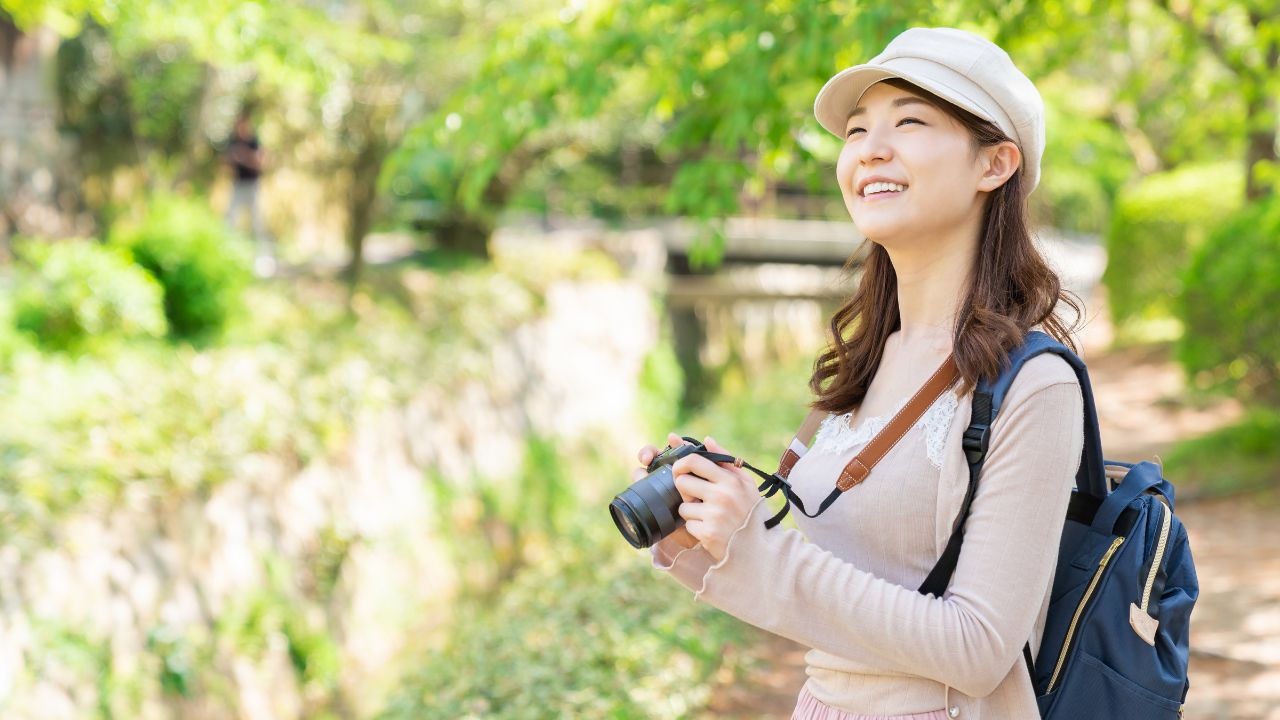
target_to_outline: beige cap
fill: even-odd
[[[815,99],[814,114],[824,128],[843,140],[849,114],[869,87],[886,78],[897,77],[912,83],[996,125],[1020,147],[1029,192],[1038,185],[1040,164],[1045,144],[1044,108],[1042,99],[1034,84],[1015,66],[1007,53],[997,45],[972,33],[954,28],[911,28],[896,36],[883,51],[866,63],[845,69],[828,80]]]

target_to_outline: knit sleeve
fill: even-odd
[[[1054,569],[1065,513],[1083,445],[1083,402],[1077,382],[1055,382],[1016,397],[1017,381],[992,428],[992,439],[966,528],[965,540],[953,579],[943,598],[928,596],[879,578],[804,540],[800,531],[780,527],[764,530],[769,508],[756,504],[742,530],[736,534],[734,550],[708,569],[694,597],[761,628],[831,654],[939,681],[977,698],[990,694],[1011,671],[1031,633]]]
[[[680,583],[691,590],[695,590],[701,586],[703,576],[714,560],[701,543],[689,548],[682,547],[669,536],[650,547],[653,567],[667,572]]]
[[[685,548],[668,536],[651,547],[654,568],[666,571],[681,584],[696,594],[702,590],[705,574],[717,562],[700,542],[690,548]],[[731,535],[726,547],[725,559],[732,553],[736,541],[748,524],[750,516]],[[757,499],[756,506],[763,504],[766,498]]]

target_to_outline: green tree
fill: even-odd
[[[1277,143],[1280,139],[1280,6],[1272,0],[1225,1],[1174,4],[1169,0],[1156,0],[1156,5],[1177,22],[1187,42],[1195,44],[1227,72],[1222,81],[1236,88],[1243,103],[1243,129],[1245,138],[1246,200],[1253,201],[1274,190],[1280,177],[1280,166],[1277,162]]]
[[[456,217],[492,218],[513,196],[513,189],[554,150],[572,142],[586,119],[608,118],[613,110],[631,109],[628,125],[644,137],[654,123],[661,127],[651,146],[659,158],[676,166],[661,209],[710,221],[736,210],[743,195],[799,166],[812,172],[833,157],[834,146],[810,118],[809,106],[817,89],[832,72],[870,57],[900,30],[912,25],[952,25],[974,30],[1008,48],[1027,72],[1045,84],[1058,74],[1072,77],[1075,93],[1056,98],[1067,118],[1107,123],[1114,131],[1091,133],[1102,151],[1112,153],[1112,136],[1123,140],[1139,173],[1149,173],[1235,151],[1250,169],[1249,197],[1262,193],[1275,156],[1277,14],[1262,4],[1217,3],[1185,10],[1161,0],[1134,3],[1049,1],[1012,6],[991,2],[903,3],[880,7],[798,0],[745,7],[737,3],[621,0],[600,5],[575,5],[511,23],[496,34],[479,72],[411,134],[404,153],[435,157],[418,179],[438,186],[433,198]],[[1061,194],[1077,205],[1091,195],[1109,201],[1121,185],[1120,164],[1098,165],[1096,189],[1044,194],[1054,203]],[[486,222],[471,222],[474,232],[485,232]],[[1104,219],[1086,224],[1094,230],[1107,226]],[[1063,213],[1046,207],[1048,218]]]
[[[136,175],[126,192],[168,190],[194,180],[198,189],[212,179],[218,160],[213,138],[226,137],[234,115],[246,101],[273,119],[284,143],[277,154],[298,158],[301,165],[329,183],[331,194],[343,202],[348,220],[346,235],[356,261],[376,208],[376,184],[383,158],[420,107],[419,89],[431,82],[428,68],[418,66],[406,40],[425,28],[414,7],[435,8],[433,3],[394,3],[383,0],[357,0],[320,7],[303,4],[224,0],[195,4],[171,0],[28,2],[0,0],[0,5],[22,28],[47,23],[67,36],[60,54],[59,92],[63,125],[81,138],[83,170],[90,179],[88,202],[101,212],[123,199],[112,196],[113,179],[123,172]]]
[[[494,215],[505,206],[526,174],[557,150],[599,133],[587,120],[610,116],[635,137],[652,137],[652,150],[661,161],[677,166],[662,199],[662,211],[712,221],[735,211],[745,184],[759,191],[765,178],[777,177],[791,166],[816,167],[815,158],[832,159],[837,140],[821,136],[808,111],[813,95],[831,72],[873,54],[889,38],[924,16],[962,22],[958,4],[938,12],[931,3],[913,2],[852,9],[844,5],[805,0],[764,5],[748,3],[622,0],[600,5],[573,4],[511,23],[496,32],[478,72],[414,131],[404,152],[434,155],[435,197],[453,224],[473,232],[467,239],[442,235],[447,244],[482,252]],[[707,259],[719,257],[718,235],[712,232],[697,247]]]

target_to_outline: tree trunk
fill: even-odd
[[[352,168],[351,186],[348,197],[347,243],[349,248],[349,260],[343,275],[353,289],[362,274],[364,241],[373,221],[375,203],[377,199],[377,181],[389,146],[379,137],[374,137],[372,133],[366,133],[364,142],[356,155]]]
[[[1270,191],[1280,191],[1279,181],[1273,175],[1269,182],[1261,182],[1255,173],[1260,163],[1270,162],[1273,172],[1280,172],[1280,166],[1277,166],[1277,123],[1280,107],[1268,91],[1267,77],[1273,76],[1280,67],[1280,41],[1272,41],[1268,45],[1264,61],[1266,72],[1263,77],[1257,77],[1252,84],[1251,92],[1247,92],[1246,118],[1247,136],[1246,167],[1246,200],[1250,202],[1258,200]]]
[[[490,259],[489,245],[488,241],[494,229],[493,224],[488,220],[471,215],[453,214],[436,224],[433,230],[434,239],[437,247],[441,249],[465,254],[486,260]]]

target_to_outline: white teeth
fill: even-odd
[[[906,186],[900,184],[884,182],[874,182],[866,185],[863,191],[863,196],[868,196],[876,193],[890,191],[900,192],[905,190]]]

